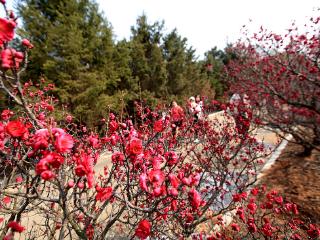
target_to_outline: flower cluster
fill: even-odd
[[[252,238],[260,238],[283,239],[285,236],[291,239],[317,239],[320,235],[320,228],[313,224],[308,224],[308,221],[305,222],[298,218],[298,209],[296,204],[285,201],[281,195],[276,191],[267,192],[265,186],[253,188],[249,193],[234,194],[236,201],[240,203],[235,212],[235,217],[230,225],[224,223],[222,218],[218,218],[218,224],[223,227],[220,231],[212,235],[213,239],[227,239],[230,237],[237,239],[242,239],[249,233]]]
[[[16,85],[6,82],[9,88],[3,88],[17,105],[13,110],[9,109],[2,111],[0,125],[0,168],[2,209],[0,213],[1,235],[4,239],[12,239],[20,233],[32,238],[42,237],[49,238],[70,236],[81,239],[105,239],[115,233],[145,239],[149,237],[158,238],[182,239],[195,233],[200,225],[214,220],[219,229],[199,235],[211,239],[232,239],[228,236],[243,239],[246,235],[256,239],[263,238],[282,238],[284,233],[293,239],[318,238],[320,230],[318,226],[301,221],[298,217],[299,212],[296,204],[287,201],[275,191],[266,192],[265,188],[255,187],[249,193],[247,188],[255,183],[259,165],[269,154],[262,143],[258,142],[249,130],[254,127],[254,122],[258,122],[247,108],[245,115],[232,116],[226,111],[222,111],[220,118],[203,116],[198,122],[187,116],[178,119],[183,121],[178,131],[173,132],[175,115],[161,118],[160,112],[168,109],[153,110],[136,103],[138,119],[131,119],[111,113],[101,121],[103,127],[99,133],[80,124],[63,108],[56,107],[57,100],[47,94],[55,87],[51,84],[45,85],[43,78],[36,85],[31,82],[21,83],[17,71],[26,54],[34,46],[26,39],[21,41],[23,53],[7,47],[13,38],[17,19],[7,10],[8,17],[0,19],[1,66],[3,71],[2,81],[14,78]],[[231,224],[225,224],[220,214],[228,212],[235,208],[235,216]],[[39,214],[40,219],[45,219],[42,224],[30,226],[25,218]],[[310,47],[312,40],[300,36],[299,40]],[[275,35],[271,38],[278,42],[283,41],[280,37]],[[319,71],[310,66],[310,75]],[[287,70],[277,69],[279,77]],[[303,110],[295,112],[307,116]],[[226,105],[221,104],[221,109],[227,109]],[[269,71],[267,63],[264,71]],[[231,104],[228,109],[234,110]],[[284,223],[279,219],[286,219]]]

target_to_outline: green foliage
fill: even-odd
[[[147,91],[154,92],[156,97],[160,97],[165,94],[164,87],[166,80],[166,75],[164,61],[161,50],[160,46],[160,42],[162,35],[163,23],[156,22],[152,25],[148,24],[146,15],[141,15],[143,16],[138,17],[136,26],[131,28],[132,32],[131,47],[131,61],[130,65],[132,70],[133,77],[137,79],[142,91]]]
[[[199,62],[202,66],[202,72],[209,83],[211,88],[214,90],[216,98],[221,100],[224,96],[224,92],[228,89],[228,85],[223,81],[224,77],[223,75],[224,73],[224,67],[228,64],[230,60],[234,59],[237,56],[231,51],[230,50],[230,46],[232,45],[228,45],[224,50],[220,50],[215,47],[205,53],[205,57],[204,60]]]
[[[58,98],[78,120],[92,126],[101,117],[105,117],[109,111],[120,113],[127,112],[132,114],[133,102],[142,100],[154,106],[160,101],[170,101],[174,99],[181,102],[191,95],[202,94],[213,96],[214,91],[220,94],[224,90],[220,81],[220,72],[224,61],[221,57],[225,53],[215,50],[209,51],[204,62],[196,59],[195,50],[187,46],[187,39],[180,36],[176,29],[165,36],[163,32],[164,22],[148,23],[147,16],[143,15],[137,18],[136,25],[131,28],[132,33],[131,40],[113,41],[112,28],[99,9],[95,2],[88,0],[58,0],[54,1],[42,0],[21,0],[18,4],[18,12],[23,22],[23,28],[19,29],[20,36],[29,39],[35,47],[31,52],[28,71],[24,78],[35,80],[41,77],[55,84],[57,88],[54,93]],[[209,62],[215,64],[214,70],[210,72],[204,71],[204,64]]]
[[[96,116],[96,101],[99,96],[110,93],[116,88],[118,80],[114,70],[112,58],[114,49],[113,45],[111,28],[108,23],[98,11],[98,6],[90,1],[84,0],[60,0],[54,1],[32,0],[24,0],[19,3],[18,7],[19,13],[23,20],[24,29],[20,31],[20,35],[30,39],[35,46],[31,54],[28,74],[26,78],[34,78],[42,75],[51,82],[55,83],[57,89],[56,93],[62,103],[67,104],[72,112],[78,116],[82,116],[83,121],[88,122],[89,118],[95,118]],[[94,114],[89,117],[88,114]]]
[[[119,82],[118,87],[119,90],[127,90],[135,93],[139,92],[139,87],[138,80],[133,76],[131,68],[132,57],[131,54],[131,42],[128,42],[124,40],[119,42],[115,45],[115,49],[113,53],[113,64],[114,64]]]
[[[188,54],[186,45],[187,39],[185,38],[182,39],[178,34],[176,28],[164,38],[163,49],[164,57],[166,61],[167,79],[167,91],[169,94],[178,95],[184,92],[188,92],[187,91],[189,87],[188,84],[192,83],[188,80],[187,72],[188,70],[186,66],[190,63],[187,62],[187,54]]]

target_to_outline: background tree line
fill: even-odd
[[[118,112],[125,107],[130,113],[134,101],[143,99],[151,104],[163,100],[168,103],[172,98],[182,102],[188,96],[196,94],[202,94],[219,97],[223,95],[224,87],[220,79],[224,65],[230,56],[224,51],[214,48],[207,52],[203,60],[198,60],[194,49],[188,46],[187,39],[179,35],[176,29],[164,34],[164,22],[149,23],[146,15],[142,15],[137,18],[136,23],[131,29],[131,38],[115,42],[111,24],[99,10],[96,2],[89,0],[58,0],[54,1],[40,0],[22,0],[17,3],[16,9],[22,22],[19,31],[19,36],[29,39],[35,47],[31,52],[27,74],[23,77],[26,81],[30,79],[34,81],[40,78],[44,78],[56,85],[55,95],[79,121],[91,125],[98,119],[106,115],[109,110]]]

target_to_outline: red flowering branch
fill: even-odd
[[[295,142],[299,143],[305,147],[305,153],[309,155],[313,148],[319,148],[320,131],[319,128],[320,111],[319,106],[319,77],[320,73],[319,60],[320,51],[319,44],[320,40],[318,30],[319,26],[319,17],[315,17],[310,19],[308,26],[311,31],[302,33],[293,25],[284,36],[278,35],[261,28],[259,33],[254,34],[252,37],[248,37],[246,42],[240,42],[230,49],[238,56],[226,67],[227,81],[231,83],[231,91],[248,95],[252,104],[258,111],[255,112],[262,121],[261,123],[266,124],[277,130],[283,138],[288,134],[292,135]]]
[[[103,239],[114,236],[123,236],[144,239],[149,237],[178,239],[190,237],[196,233],[200,227],[217,219],[216,225],[224,226],[219,215],[236,210],[236,218],[230,227],[232,231],[244,230],[238,236],[249,236],[253,238],[278,236],[288,229],[278,226],[272,221],[262,220],[272,214],[271,205],[275,213],[292,214],[296,215],[297,209],[293,203],[287,203],[276,193],[267,194],[268,202],[249,196],[248,187],[254,184],[260,169],[270,153],[253,135],[255,124],[259,122],[254,113],[255,104],[230,104],[227,111],[220,112],[218,118],[205,116],[196,120],[192,116],[184,115],[182,109],[178,110],[179,131],[175,131],[177,119],[175,111],[171,111],[170,115],[163,117],[161,112],[168,109],[153,109],[138,103],[137,119],[129,119],[110,113],[107,119],[105,131],[99,134],[75,123],[71,115],[64,113],[64,121],[58,120],[54,118],[56,100],[46,94],[55,87],[42,81],[35,85],[31,82],[20,84],[20,75],[27,65],[27,55],[8,48],[8,44],[13,38],[16,24],[14,16],[10,13],[6,18],[0,18],[0,32],[2,77],[0,81],[0,87],[19,104],[23,110],[13,111],[6,109],[1,113],[0,126],[0,164],[1,192],[0,199],[1,239],[14,238],[18,233],[33,238],[56,238]],[[311,225],[300,236],[317,236],[318,229],[317,225]],[[228,224],[215,233],[212,239],[223,239],[227,236]],[[271,86],[267,84],[257,95],[266,94],[266,90],[271,89],[277,94],[281,89],[278,85]],[[42,220],[39,225],[31,226],[26,219],[34,215]],[[33,48],[28,40],[22,40],[26,50]],[[260,59],[252,49],[243,48],[253,54],[255,60]],[[246,76],[260,73],[255,70],[246,72]],[[272,106],[278,106],[283,99],[279,98]],[[284,71],[278,67],[274,67],[272,71]],[[248,61],[247,54],[240,61]],[[309,116],[307,112],[302,112],[303,117]],[[250,192],[255,197],[257,190]],[[275,63],[270,60],[266,65]],[[20,68],[20,63],[24,63],[24,67]],[[284,110],[280,106],[277,111]],[[299,109],[292,108],[298,113]]]

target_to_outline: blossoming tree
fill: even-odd
[[[272,193],[265,207],[257,206],[253,196],[246,207],[245,202],[248,198],[247,188],[255,183],[260,164],[268,154],[263,147],[249,132],[236,130],[231,117],[225,112],[226,121],[206,120],[196,122],[191,118],[185,119],[177,136],[172,134],[170,117],[163,118],[156,112],[148,112],[153,116],[146,118],[143,108],[139,108],[141,120],[138,125],[131,120],[110,113],[104,134],[101,136],[73,123],[72,116],[66,114],[64,123],[59,124],[54,117],[56,100],[47,94],[54,86],[43,83],[35,84],[31,82],[21,83],[20,76],[27,67],[27,54],[33,45],[27,40],[21,40],[25,51],[19,52],[9,47],[16,25],[16,20],[12,12],[6,11],[6,18],[0,18],[1,65],[0,88],[11,97],[19,108],[2,110],[0,125],[1,182],[0,239],[13,239],[16,235],[21,234],[30,239],[103,239],[116,236],[128,236],[134,238],[145,239],[149,237],[171,239],[188,237],[196,233],[201,225],[214,221],[222,226],[219,216],[236,209],[241,222],[231,225],[233,231],[243,228],[243,233],[254,237],[267,236],[276,229],[268,219],[263,226],[259,221],[258,209],[273,209],[274,203],[279,205],[277,212],[297,214],[296,205],[283,202],[276,193]],[[226,239],[227,235],[224,228],[214,228],[205,233],[206,239]],[[314,236],[319,236],[317,227],[312,225],[309,230]],[[197,143],[193,142],[195,131],[201,142]],[[259,190],[251,190],[254,197]],[[283,227],[278,230],[283,233]],[[196,237],[203,237],[200,233]]]
[[[252,104],[258,109],[259,117],[262,121],[262,123],[267,124],[281,131],[283,136],[290,134],[294,137],[295,142],[299,143],[305,147],[305,153],[309,155],[313,148],[319,148],[320,128],[320,104],[319,100],[320,92],[319,84],[320,74],[320,62],[319,62],[320,50],[319,29],[320,17],[312,17],[303,30],[298,29],[294,22],[285,35],[282,36],[266,30],[261,27],[260,31],[252,36],[246,36],[247,40],[240,42],[234,46],[232,50],[237,56],[234,60],[230,62],[226,70],[228,81],[231,85],[231,91],[236,92],[244,93],[248,95]]]

